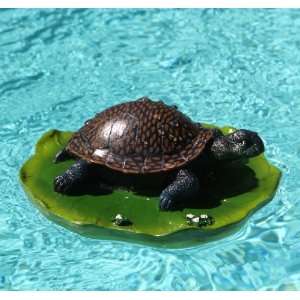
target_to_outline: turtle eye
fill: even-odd
[[[172,105],[171,107],[177,110],[178,108],[178,106],[176,105]]]

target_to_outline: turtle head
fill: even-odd
[[[221,135],[216,136],[211,147],[211,151],[214,157],[218,160],[222,160],[231,161],[247,159],[258,155],[264,152],[264,144],[262,140],[257,133],[249,130],[244,129],[240,129],[230,134],[225,136]]]

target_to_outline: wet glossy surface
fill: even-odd
[[[299,186],[300,158],[299,138],[300,92],[299,50],[300,10],[294,10],[118,10],[0,10],[0,188],[1,192],[0,221],[0,288],[20,290],[95,290],[233,290],[300,289],[300,260],[299,256],[300,218]],[[284,172],[278,192],[272,202],[253,215],[238,233],[222,240],[186,250],[160,250],[117,242],[98,241],[79,236],[51,223],[35,209],[27,199],[18,180],[18,170],[32,152],[37,139],[48,129],[77,130],[84,121],[103,109],[124,100],[135,99],[145,95],[175,105],[195,120],[222,125],[229,124],[258,131],[265,140],[267,157]]]

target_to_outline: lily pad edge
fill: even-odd
[[[248,219],[252,214],[271,200],[276,192],[281,174],[279,170],[270,164],[273,167],[277,169],[278,173],[277,184],[269,198],[263,201],[253,209],[249,210],[245,216],[240,220],[226,225],[221,228],[211,229],[209,227],[205,228],[193,228],[195,227],[174,230],[173,232],[161,235],[152,235],[143,233],[126,231],[126,228],[115,228],[117,229],[108,228],[91,223],[76,222],[68,220],[47,210],[47,206],[31,191],[29,189],[23,179],[25,169],[28,162],[35,159],[38,154],[40,148],[43,147],[43,140],[51,135],[58,136],[54,133],[61,133],[61,131],[55,129],[49,131],[42,136],[37,143],[35,149],[35,153],[25,162],[20,171],[20,180],[32,203],[47,217],[60,225],[84,236],[100,239],[126,241],[158,247],[175,248],[179,248],[190,247],[202,243],[224,237],[238,231],[240,228]]]

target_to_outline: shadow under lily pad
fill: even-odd
[[[158,208],[158,192],[140,194],[119,189],[102,193],[103,189],[98,189],[90,185],[86,190],[71,196],[62,195],[53,191],[53,178],[63,172],[74,162],[71,160],[57,164],[52,162],[55,155],[67,142],[73,133],[51,130],[43,135],[37,144],[35,153],[23,166],[20,171],[20,179],[32,202],[51,220],[71,230],[90,237],[102,239],[114,239],[161,247],[178,248],[191,246],[224,236],[239,229],[245,219],[257,208],[271,200],[276,190],[280,177],[280,170],[268,163],[263,154],[250,160],[246,166],[221,168],[216,170],[212,176],[206,176],[201,179],[205,188],[199,197],[187,204],[185,210],[173,212],[161,212]],[[214,218],[214,224],[200,228],[186,224],[185,216],[189,213],[196,215],[207,214]],[[111,221],[118,214],[122,214],[132,221],[132,225],[119,227]],[[220,129],[226,134],[231,132],[232,128],[226,127]]]

